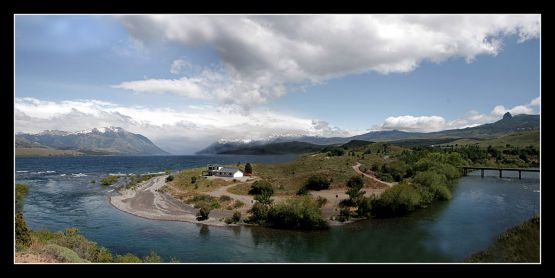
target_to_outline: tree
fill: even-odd
[[[323,176],[317,175],[311,175],[307,181],[306,181],[304,186],[309,190],[314,190],[318,191],[324,189],[328,189],[330,185],[330,180]]]
[[[148,263],[160,263],[161,261],[161,257],[158,255],[152,250],[151,250],[149,254],[143,258],[143,262]]]
[[[347,181],[347,185],[349,188],[346,192],[350,197],[350,199],[354,201],[356,199],[365,193],[361,190],[364,184],[364,183],[363,179],[359,176],[353,176]]]
[[[192,184],[196,183],[197,179],[197,177],[196,176],[192,176],[191,179],[191,184]]]
[[[174,180],[174,176],[172,175],[168,175],[170,176],[166,177],[166,182],[170,182]]]
[[[256,181],[251,185],[251,189],[249,190],[248,194],[253,195],[257,195],[265,193],[269,194],[270,196],[274,193],[272,185],[268,182],[264,180],[259,180],[261,181]]]
[[[205,204],[203,204],[200,208],[199,212],[197,214],[197,219],[198,221],[202,221],[208,219],[211,208],[209,205]]]
[[[26,225],[21,212],[17,212],[16,215],[15,223],[16,241],[16,249],[21,250],[25,247],[26,247],[30,246],[31,242],[30,232]]]
[[[250,163],[246,163],[245,167],[244,172],[248,174],[252,174],[252,167]]]
[[[272,202],[271,198],[272,194],[272,193],[266,191],[259,194],[255,195],[254,199],[262,204],[266,205],[270,205]]]

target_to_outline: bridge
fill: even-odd
[[[484,171],[487,170],[494,170],[499,171],[499,177],[502,178],[502,172],[505,171],[518,171],[519,173],[519,179],[521,179],[521,173],[524,172],[540,172],[540,168],[509,168],[489,167],[482,167],[466,166],[462,166],[458,168],[462,168],[463,170],[465,177],[470,169],[470,171],[475,170],[481,170],[481,177],[484,177]]]

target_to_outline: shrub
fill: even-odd
[[[307,190],[306,186],[303,185],[297,192],[296,194],[299,195],[306,195],[308,192],[308,188]]]
[[[328,200],[326,198],[319,196],[318,197],[316,200],[318,207],[320,208],[326,204]]]
[[[365,217],[370,215],[372,206],[372,199],[367,197],[362,197],[357,203],[357,210],[356,212],[359,217]]]
[[[247,221],[249,223],[264,225],[267,221],[267,217],[269,209],[268,206],[262,204],[258,202],[254,204],[252,208],[248,211],[251,215]]]
[[[239,222],[241,219],[241,212],[237,211],[235,211],[232,217],[232,220],[235,222]]]
[[[426,172],[419,172],[414,176],[413,181],[415,183],[420,186],[427,187],[431,187],[432,185],[439,184],[445,184],[447,183],[447,179],[445,175],[439,174],[436,172],[428,171],[424,171]]]
[[[403,184],[397,184],[383,192],[380,197],[371,201],[372,214],[378,217],[390,217],[403,215],[415,209],[420,205],[422,198],[419,191],[409,185]]]
[[[244,204],[243,202],[239,200],[235,200],[233,207],[234,208],[239,208],[243,206]]]
[[[203,204],[200,208],[199,212],[197,214],[197,220],[199,221],[203,221],[209,218],[209,215],[211,208],[210,206],[206,205]]]
[[[276,204],[269,209],[267,220],[270,226],[277,228],[310,230],[313,229],[321,229],[328,226],[321,216],[321,212],[316,203],[309,197],[292,197],[284,202]]]
[[[16,246],[16,250],[22,250],[31,245],[31,241],[30,231],[27,227],[22,214],[21,212],[17,212],[16,214],[15,223],[15,228]]]
[[[251,186],[251,188],[248,193],[250,195],[257,195],[265,193],[267,193],[270,195],[272,195],[274,193],[272,185],[268,182],[263,180],[261,181],[255,181]]]
[[[24,184],[16,184],[15,190],[16,202],[21,202],[25,196],[28,192],[28,186]]]
[[[101,179],[101,184],[106,186],[111,185],[116,181],[118,180],[118,176],[105,176],[105,177]]]
[[[349,187],[349,188],[346,192],[347,195],[349,195],[351,200],[353,200],[359,197],[365,193],[361,190],[364,184],[364,183],[363,179],[359,176],[352,176],[347,182],[347,187]]]
[[[149,254],[143,258],[143,262],[146,263],[160,263],[162,261],[160,256],[155,253],[155,252],[151,250]]]
[[[255,200],[263,204],[268,205],[272,203],[271,196],[272,195],[267,192],[263,192],[262,194],[255,195],[254,200]]]
[[[335,148],[333,149],[328,152],[328,156],[343,156],[345,152],[343,149],[339,148]]]
[[[330,182],[326,177],[318,175],[313,175],[309,177],[304,186],[309,190],[314,190],[318,191],[321,190],[328,189],[330,185]]]
[[[244,172],[248,174],[252,174],[252,165],[250,163],[246,163],[244,170]]]
[[[192,176],[191,179],[191,184],[195,184],[197,180],[197,177],[196,176]],[[195,190],[197,188],[196,186]]]
[[[349,207],[345,207],[340,210],[340,214],[336,217],[336,220],[341,221],[339,222],[349,221],[352,215],[351,210]]]
[[[99,247],[98,250],[95,262],[106,263],[111,262],[113,261],[113,257],[109,250],[104,247]]]
[[[129,253],[128,253],[124,255],[117,255],[114,261],[116,263],[140,263],[142,262],[140,258],[133,254]]]
[[[216,198],[209,195],[201,194],[192,197],[188,202],[193,204],[195,207],[199,208],[203,206],[207,206],[213,209],[219,208],[221,206]]]
[[[82,258],[75,252],[72,250],[68,248],[54,244],[47,244],[43,250],[46,254],[53,256],[59,260],[63,262],[70,263],[90,263],[90,261]]]
[[[220,202],[224,202],[231,201],[232,199],[232,198],[226,195],[221,195],[223,196],[220,196],[219,200]]]
[[[51,243],[59,245],[70,249],[74,251],[82,258],[91,261],[96,261],[97,259],[98,250],[96,242],[90,241],[83,236],[79,233],[79,229],[75,228],[66,228],[63,232],[49,241]]]
[[[174,180],[174,176],[172,175],[168,175],[170,176],[166,177],[165,181],[168,182],[170,182]]]

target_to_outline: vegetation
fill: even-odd
[[[245,173],[248,174],[252,174],[252,165],[250,163],[246,163],[244,170]]]
[[[327,228],[326,222],[322,219],[321,212],[316,202],[306,195],[301,197],[292,197],[284,202],[273,205],[269,210],[267,214],[267,223],[270,227],[289,229],[299,229],[306,230]]]
[[[19,211],[21,210],[23,205],[22,205],[24,197],[25,197],[29,190],[27,185],[23,184],[16,184],[15,187],[15,194],[16,210]]]
[[[485,250],[474,254],[465,259],[465,262],[510,262],[514,263],[535,262],[540,262],[540,231],[540,220],[538,216],[536,216],[524,223],[511,228],[507,230],[497,237],[497,239]]]
[[[141,175],[131,176],[131,180],[126,184],[125,188],[130,189],[134,189],[140,184],[154,177],[159,176],[159,174],[150,174],[146,175]]]
[[[209,218],[209,214],[212,208],[212,207],[204,203],[201,206],[200,204],[200,209],[198,213],[197,214],[197,219],[198,221],[202,221],[205,220]]]
[[[16,214],[15,223],[15,230],[16,246],[16,250],[21,250],[29,246],[30,246],[31,242],[30,230],[28,229],[21,212],[17,212]]]
[[[119,177],[118,176],[114,176],[108,175],[101,179],[101,184],[106,186],[111,185],[118,180]]]
[[[165,183],[170,182],[174,180],[174,176],[172,175],[168,175],[170,176],[166,177],[165,181],[167,182]]]
[[[272,185],[267,181],[263,180],[258,180],[260,181],[255,181],[251,186],[251,188],[248,193],[250,195],[254,195],[267,194],[272,195],[274,192]]]
[[[232,217],[224,219],[227,224],[231,224],[240,222],[241,218],[241,212],[237,211],[235,211],[232,216]]]
[[[327,152],[327,155],[330,156],[343,156],[345,153],[344,149],[340,148],[333,148]]]
[[[305,187],[309,190],[314,190],[316,191],[328,189],[331,183],[331,181],[324,176],[320,175],[313,175],[309,177],[304,186]]]

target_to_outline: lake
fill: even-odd
[[[257,156],[240,155],[199,156],[150,156],[24,157],[16,157],[16,182],[29,184],[29,192],[25,198],[23,211],[26,222],[31,229],[61,230],[68,227],[76,227],[88,238],[118,254],[131,252],[143,257],[153,250],[167,262],[172,256],[183,262],[460,262],[467,256],[488,246],[498,234],[510,227],[523,222],[539,212],[540,182],[538,173],[523,173],[522,180],[518,180],[518,173],[507,172],[501,179],[495,171],[487,172],[483,179],[479,171],[460,178],[454,188],[453,197],[450,201],[439,202],[428,208],[419,210],[407,216],[389,219],[372,219],[319,231],[306,232],[277,230],[260,227],[217,227],[181,222],[143,219],[117,210],[109,204],[108,198],[115,188],[102,186],[97,182],[108,173],[143,173],[203,166],[209,163],[233,164],[249,162],[278,163],[294,159],[296,155]]]

